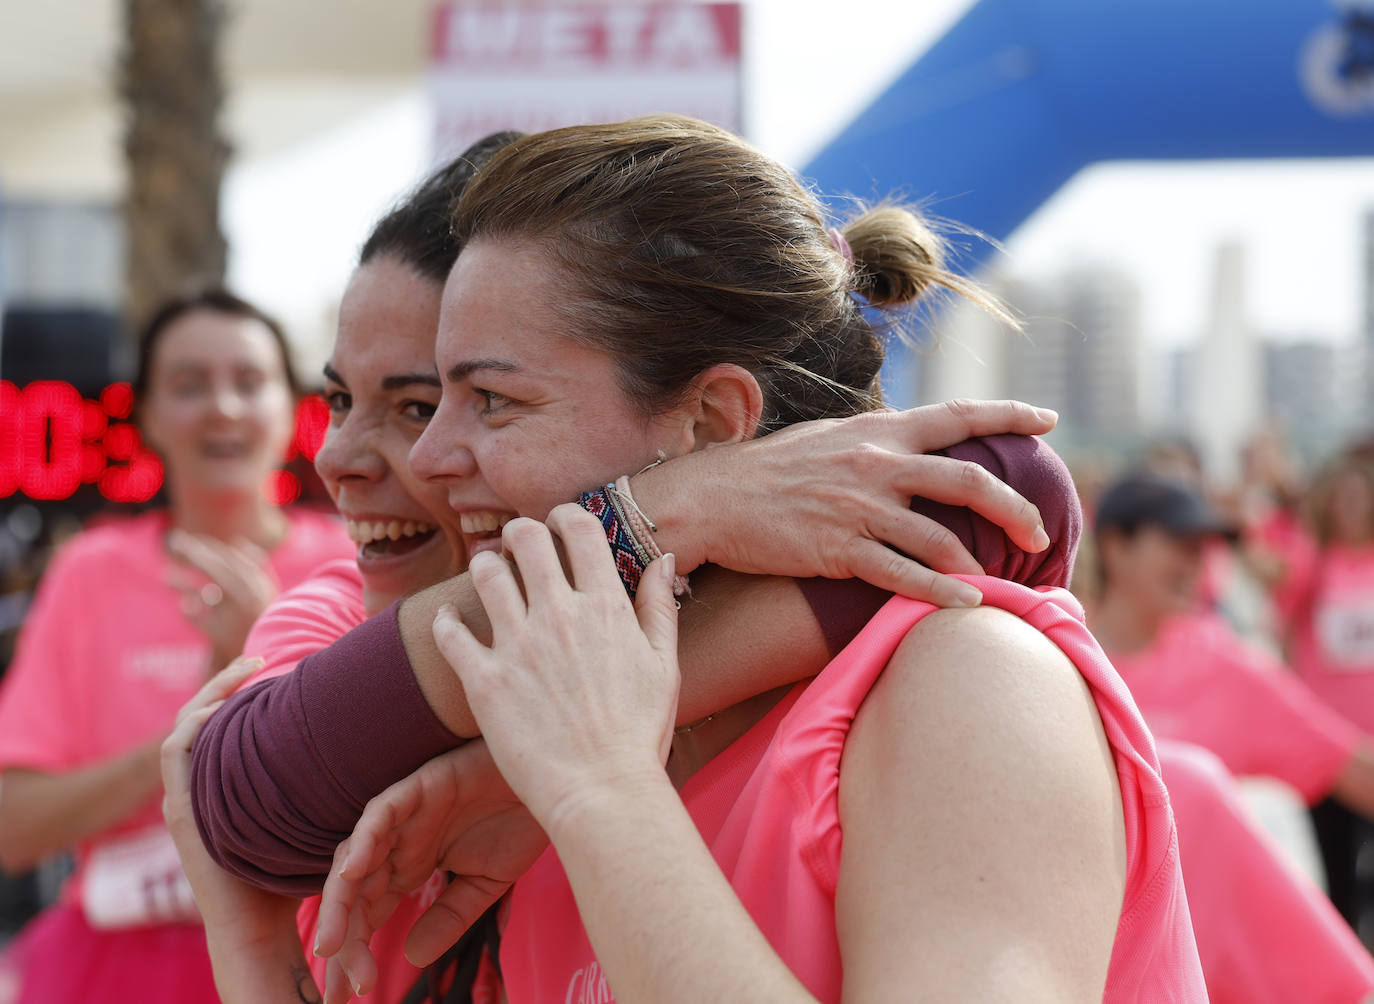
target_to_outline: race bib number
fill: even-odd
[[[1365,595],[1322,607],[1316,614],[1314,626],[1317,640],[1326,657],[1328,668],[1337,672],[1363,672],[1374,671],[1374,596]]]
[[[165,827],[157,825],[100,844],[89,855],[82,879],[82,908],[88,922],[99,930],[172,923],[199,923],[199,916],[190,887],[171,836]]]

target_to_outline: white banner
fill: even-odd
[[[482,136],[508,128],[531,132],[577,123],[618,120],[652,112],[675,112],[703,119],[738,133],[741,129],[741,9],[738,3],[548,4],[522,6],[454,3],[437,7],[432,25],[431,90],[436,112],[435,161],[451,157]]]

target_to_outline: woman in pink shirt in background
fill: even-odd
[[[1221,618],[1196,610],[1206,546],[1230,531],[1230,527],[1191,485],[1153,475],[1131,475],[1119,480],[1101,495],[1096,516],[1098,560],[1103,584],[1089,622],[1125,681],[1156,737],[1205,747],[1236,775],[1269,775],[1288,783],[1310,804],[1329,796],[1368,816],[1374,813],[1374,738],[1319,700],[1272,655],[1240,639]],[[1270,993],[1279,994],[1310,961],[1297,953],[1325,944],[1330,952],[1329,965],[1313,969],[1306,990],[1316,999],[1355,1002],[1369,990],[1350,991],[1370,978],[1367,953],[1349,954],[1345,932],[1331,928],[1336,914],[1278,909],[1286,894],[1282,881],[1236,883],[1252,899],[1248,906],[1229,904],[1214,884],[1230,873],[1207,868],[1205,861],[1235,865],[1230,845],[1216,842],[1222,832],[1203,815],[1194,832],[1185,832],[1185,879],[1204,890],[1194,902],[1211,908],[1194,911],[1201,949],[1219,946],[1231,958],[1223,964],[1203,964],[1225,998],[1244,997],[1244,986],[1265,986],[1264,973],[1273,971]],[[1255,930],[1248,962],[1254,981],[1238,987],[1225,981],[1244,969],[1233,960],[1247,939],[1219,937],[1227,929]],[[1180,831],[1190,822],[1180,811]]]
[[[17,1001],[44,1004],[84,1001],[208,1002],[216,999],[203,932],[161,816],[158,752],[180,706],[216,671],[237,655],[254,620],[279,589],[301,581],[323,562],[348,554],[349,545],[336,518],[299,509],[279,510],[263,496],[264,480],[286,455],[299,390],[289,368],[286,343],[276,323],[248,304],[224,292],[208,292],[170,302],[150,322],[142,339],[135,395],[140,427],[165,464],[168,507],[85,531],[60,549],[44,576],[0,692],[0,864],[20,871],[61,850],[75,849],[76,869],[56,904],[21,933],[0,964],[18,984]]]
[[[482,526],[469,535],[439,485],[420,481],[408,470],[407,455],[439,401],[434,345],[443,281],[460,247],[449,228],[448,208],[476,168],[513,136],[500,133],[481,142],[432,176],[373,229],[340,306],[338,339],[324,372],[332,422],[316,466],[358,545],[356,561],[336,561],[274,603],[255,626],[243,650],[263,660],[247,683],[283,678],[302,661],[332,647],[361,665],[364,678],[383,670],[343,636],[372,616],[385,627],[385,609],[403,596],[462,572],[470,538],[491,537]],[[941,539],[924,531],[934,524],[904,512],[910,491],[922,489],[974,504],[1027,535],[1037,521],[1025,503],[980,471],[976,479],[957,461],[906,456],[924,440],[930,448],[988,427],[1041,431],[1050,425],[1027,409],[988,404],[969,407],[964,420],[940,408],[877,417],[881,422],[834,423],[804,439],[762,439],[747,455],[729,446],[659,467],[657,488],[642,495],[662,522],[676,521],[679,546],[690,545],[698,493],[733,497],[738,515],[719,512],[712,546],[792,571],[860,571],[826,539],[855,543],[873,533],[942,564]],[[307,900],[296,917],[297,900],[254,890],[217,870],[201,851],[186,801],[186,753],[198,720],[193,715],[169,754],[169,812],[205,918],[224,1000],[266,1001],[324,979],[324,960],[307,970],[298,935],[313,944],[316,900]],[[406,928],[392,927],[371,942],[384,967],[368,1000],[398,1002],[423,975],[400,952]],[[882,570],[909,589],[935,595],[952,584],[904,559]],[[810,500],[788,488],[803,477],[823,477],[843,503],[837,511],[818,511]],[[888,443],[902,455],[891,477],[852,463],[862,441],[870,452]],[[450,747],[462,741],[444,729],[422,703],[387,745],[402,749],[428,719]],[[814,628],[802,637],[793,632],[789,675],[807,664],[812,633],[815,669],[824,663],[824,642]],[[793,616],[811,618],[799,591],[788,617],[775,604],[776,630],[757,633],[782,645]],[[728,603],[742,611],[751,609],[747,590],[734,590]],[[363,755],[374,761],[391,758],[391,749],[368,748]],[[421,905],[431,903],[443,882],[426,889]],[[752,666],[735,660],[733,670],[746,675]]]
[[[1374,453],[1367,444],[1348,448],[1329,461],[1316,475],[1305,502],[1309,535],[1294,535],[1280,554],[1284,574],[1275,593],[1275,602],[1285,627],[1289,662],[1302,680],[1320,700],[1368,733],[1374,733]],[[1374,848],[1374,813],[1351,814],[1347,805],[1327,800],[1312,811],[1334,902],[1371,945],[1374,941],[1374,885],[1356,862]]]
[[[444,396],[412,455],[413,467],[446,488],[451,508],[510,522],[475,547],[470,572],[490,620],[493,646],[482,645],[449,607],[434,622],[435,637],[460,676],[495,762],[555,845],[516,889],[502,943],[503,978],[510,1000],[672,1000],[909,999],[914,989],[939,999],[1204,1000],[1182,887],[1173,823],[1148,731],[1067,593],[976,577],[983,608],[945,611],[894,598],[813,683],[780,688],[678,729],[672,558],[650,563],[632,611],[596,523],[575,507],[553,508],[571,486],[639,469],[660,451],[683,455],[750,438],[815,407],[839,414],[871,407],[881,352],[851,290],[876,306],[910,303],[933,282],[967,288],[940,268],[940,246],[916,218],[896,208],[872,212],[829,234],[818,206],[781,168],[719,129],[669,116],[534,135],[498,154],[459,201],[455,227],[467,242],[446,287],[437,352]],[[564,577],[545,526],[512,516],[547,518],[568,552],[575,588]],[[520,567],[524,594],[494,552],[505,546]]]

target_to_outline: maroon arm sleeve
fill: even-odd
[[[969,509],[914,497],[910,508],[952,530],[989,575],[1031,586],[1068,586],[1082,526],[1082,514],[1072,478],[1065,464],[1049,446],[1035,437],[1001,435],[972,438],[935,454],[977,463],[1009,484],[1038,507],[1051,545],[1044,551],[1032,555],[1013,544],[1001,529]],[[817,578],[797,581],[823,633],[833,657],[851,641],[892,594],[860,581]]]
[[[191,781],[194,814],[201,838],[214,860],[232,874],[268,890],[298,896],[320,892],[337,844],[350,835],[368,800],[436,756],[463,743],[443,725],[426,702],[406,658],[394,606],[349,632],[333,645],[301,661],[293,672],[257,684],[235,695],[205,723],[192,748]]]

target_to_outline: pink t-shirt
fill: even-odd
[[[243,687],[292,671],[300,660],[332,644],[366,619],[361,576],[353,560],[340,560],[319,569],[313,578],[280,595],[256,622],[245,644],[245,655],[264,657],[265,665]],[[436,872],[429,883],[403,901],[397,920],[382,927],[371,940],[372,953],[381,963],[378,985],[372,992],[357,999],[364,1004],[394,1004],[402,999],[423,973],[404,958],[404,941],[411,923],[435,898],[444,886],[443,874]],[[298,928],[315,980],[324,988],[326,960],[314,957],[312,949],[318,927],[320,898],[313,895],[303,900],[297,916]]]
[[[1147,649],[1129,654],[1109,653],[1155,736],[1193,743],[1214,752],[1235,775],[1269,775],[1289,783],[1311,804],[1326,796],[1362,738],[1356,726],[1323,704],[1270,655],[1238,638],[1219,617],[1194,613],[1171,620]]]
[[[178,710],[208,678],[211,643],[181,614],[179,594],[163,581],[175,564],[162,545],[168,522],[164,512],[152,512],[95,527],[74,537],[52,559],[25,620],[14,659],[0,684],[0,766],[63,771],[102,761],[167,734]],[[288,587],[306,578],[320,564],[355,550],[336,517],[304,510],[287,510],[291,530],[269,558],[278,582]],[[69,900],[79,888],[81,868],[94,846],[112,835],[161,824],[160,798],[154,798],[118,826],[77,847],[78,871],[63,893]]]
[[[892,599],[845,650],[810,684],[796,687],[763,720],[690,779],[681,792],[685,804],[715,858],[762,932],[809,991],[825,1002],[841,1000],[842,970],[835,916],[835,894],[843,847],[837,795],[841,757],[852,718],[898,645],[914,625],[935,607],[900,597]],[[1127,873],[1125,896],[1104,997],[1108,1001],[1202,1001],[1206,998],[1182,883],[1173,819],[1150,736],[1127,691],[1084,626],[1078,602],[1064,590],[1035,591],[1003,580],[971,578],[984,592],[984,602],[1010,611],[1045,633],[1074,661],[1090,688],[1113,751],[1121,790],[1126,831]],[[571,889],[552,849],[516,884],[502,944],[502,970],[511,1003],[543,1001],[605,1002],[613,998],[581,924]]]
[[[1290,584],[1286,590],[1291,621],[1291,654],[1294,670],[1319,698],[1368,732],[1374,732],[1374,547],[1354,548],[1335,546],[1290,559]]]
[[[1374,960],[1324,894],[1282,858],[1251,820],[1232,776],[1216,756],[1198,746],[1161,739],[1158,750],[1177,823],[1181,862],[1202,967],[1212,1004],[1287,1004],[1299,1000],[1351,1004],[1367,1000],[1374,989]]]

